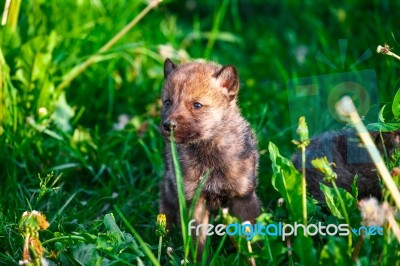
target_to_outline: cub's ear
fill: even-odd
[[[174,63],[168,58],[167,58],[164,63],[164,78],[167,78],[170,73],[178,66]]]
[[[226,89],[228,93],[230,100],[233,100],[236,96],[238,92],[239,88],[239,80],[236,68],[235,67],[231,65],[226,65],[228,66],[224,66],[214,74],[213,73],[213,77],[217,79],[219,82],[220,86]]]

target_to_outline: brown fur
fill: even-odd
[[[184,181],[185,198],[189,205],[202,178],[209,173],[202,189],[200,198],[195,208],[194,217],[197,223],[207,224],[209,220],[210,213],[221,207],[228,207],[231,214],[244,221],[253,220],[260,214],[259,202],[255,193],[258,162],[258,157],[256,139],[248,123],[241,115],[236,102],[239,88],[239,81],[236,70],[232,65],[223,67],[217,64],[201,61],[195,61],[177,66],[167,58],[164,67],[165,80],[162,95],[163,105],[161,115],[161,133],[166,138],[165,157],[165,171],[160,194],[161,198],[160,207],[160,212],[166,214],[168,227],[178,223],[179,217],[179,209],[176,182],[169,141],[171,127],[173,130]],[[201,255],[205,240],[204,231],[199,238],[200,245],[199,250]],[[201,107],[196,110],[195,103],[201,103]]]
[[[311,166],[310,161],[318,157],[327,156],[329,161],[334,163],[333,169],[336,173],[338,177],[336,181],[337,185],[345,189],[351,193],[355,175],[358,176],[357,186],[359,199],[366,198],[372,196],[379,199],[381,196],[381,188],[377,171],[368,154],[354,130],[343,130],[339,131],[327,132],[312,139],[310,144],[306,150],[306,156],[307,166],[306,170],[307,186],[307,191],[315,198],[320,201],[324,201],[324,197],[319,185],[321,182],[329,186],[331,185],[323,181],[323,175],[317,170]],[[371,135],[375,140],[375,144],[382,154],[391,155],[399,143],[399,131],[384,133],[372,132]],[[293,156],[292,160],[296,168],[301,172],[301,153],[298,152]]]

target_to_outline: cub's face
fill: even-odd
[[[239,83],[236,70],[233,66],[227,66],[223,67],[215,64],[201,61],[196,61],[186,64],[176,65],[167,58],[164,65],[164,72],[165,80],[162,95],[162,100],[161,123],[160,127],[162,135],[166,138],[169,138],[172,130],[174,138],[177,143],[190,143],[212,139],[218,132],[224,122],[229,116],[229,112],[237,112],[236,103],[237,94],[239,87]]]

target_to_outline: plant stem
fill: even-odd
[[[61,237],[56,237],[42,242],[43,245],[46,244],[57,241],[64,240],[74,240],[85,241],[85,238],[80,236],[59,236]]]
[[[250,265],[252,266],[256,266],[256,263],[254,257],[251,256],[249,260],[250,260]],[[252,250],[251,242],[249,241],[247,241],[247,246],[249,253],[250,253],[254,252]]]
[[[171,152],[175,173],[177,187],[179,207],[181,224],[183,241],[184,247],[184,265],[188,264],[187,263],[187,258],[189,254],[190,243],[189,240],[187,228],[187,215],[186,202],[183,184],[183,178],[180,166],[179,161],[176,144],[175,145],[173,134],[173,130],[171,130],[170,143],[171,148]]]
[[[221,251],[226,239],[228,235],[226,234],[225,233],[221,240],[217,249],[213,256],[209,265],[215,265],[215,261],[216,261]]]
[[[5,61],[1,50],[0,48],[0,135],[2,135],[1,125],[3,124],[4,110],[5,108],[2,103],[6,101],[4,100],[3,102],[3,64],[5,65]],[[4,84],[5,86],[5,82],[4,80]],[[5,91],[5,88],[4,89]],[[5,99],[5,96],[4,98]]]
[[[294,266],[294,263],[292,253],[292,247],[290,237],[289,235],[286,240],[287,254],[288,252],[289,261],[289,265]]]
[[[162,243],[162,236],[160,236],[159,239],[158,253],[158,257],[157,257],[159,264],[160,262],[161,255]]]
[[[307,228],[307,210],[306,191],[306,154],[305,152],[306,148],[303,144],[301,148],[302,154],[302,197],[303,215],[303,223]]]
[[[12,0],[6,0],[5,5],[2,17],[1,25],[3,26],[7,24],[9,25],[10,29],[14,32],[16,31],[18,20],[19,14],[20,12],[21,0],[16,0],[10,1]]]
[[[264,243],[265,247],[267,250],[268,258],[271,264],[274,265],[275,265],[274,259],[273,257],[271,248],[268,236],[268,234],[265,234],[265,239]]]
[[[105,52],[111,47],[118,41],[130,30],[150,11],[154,8],[158,6],[158,4],[163,0],[152,0],[135,18],[120,31],[110,40],[103,46],[98,50],[98,52],[89,57],[86,61],[76,66],[71,70],[66,75],[63,81],[57,86],[56,91],[60,91],[66,88],[72,81],[89,67],[93,63],[98,59],[99,55]]]
[[[332,180],[331,183],[338,197],[339,202],[342,209],[343,214],[346,222],[349,226],[350,224],[350,220],[349,222],[348,214],[346,208],[346,207],[342,198],[340,194],[337,186],[335,181]],[[351,232],[348,236],[348,246],[350,252],[352,245],[352,235]]]
[[[221,24],[225,16],[229,2],[229,0],[224,0],[220,8],[217,12],[214,22],[207,45],[206,46],[206,50],[203,56],[207,59],[209,59],[211,52],[213,46],[220,30]]]
[[[152,263],[152,264],[157,266],[161,265],[159,263],[152,252],[147,244],[139,234],[132,226],[125,217],[120,209],[116,206],[114,206],[115,211],[117,212],[119,216],[136,239],[139,242],[140,246],[140,247]]]
[[[393,57],[397,59],[398,60],[400,60],[400,56],[399,56],[396,54],[390,51],[391,49],[386,43],[384,46],[378,45],[377,50],[378,53],[380,53],[388,55]]]
[[[393,212],[390,206],[386,201],[385,203],[384,201],[383,206],[386,210],[386,218],[393,232],[399,243],[400,243],[400,229],[398,224],[393,214]]]
[[[355,262],[356,261],[360,251],[364,237],[364,231],[361,231],[361,234],[357,243],[354,251],[352,256],[352,260]]]

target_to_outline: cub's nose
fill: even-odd
[[[163,126],[164,130],[169,131],[172,129],[170,128],[175,129],[176,127],[176,122],[172,120],[166,120],[163,122]]]

